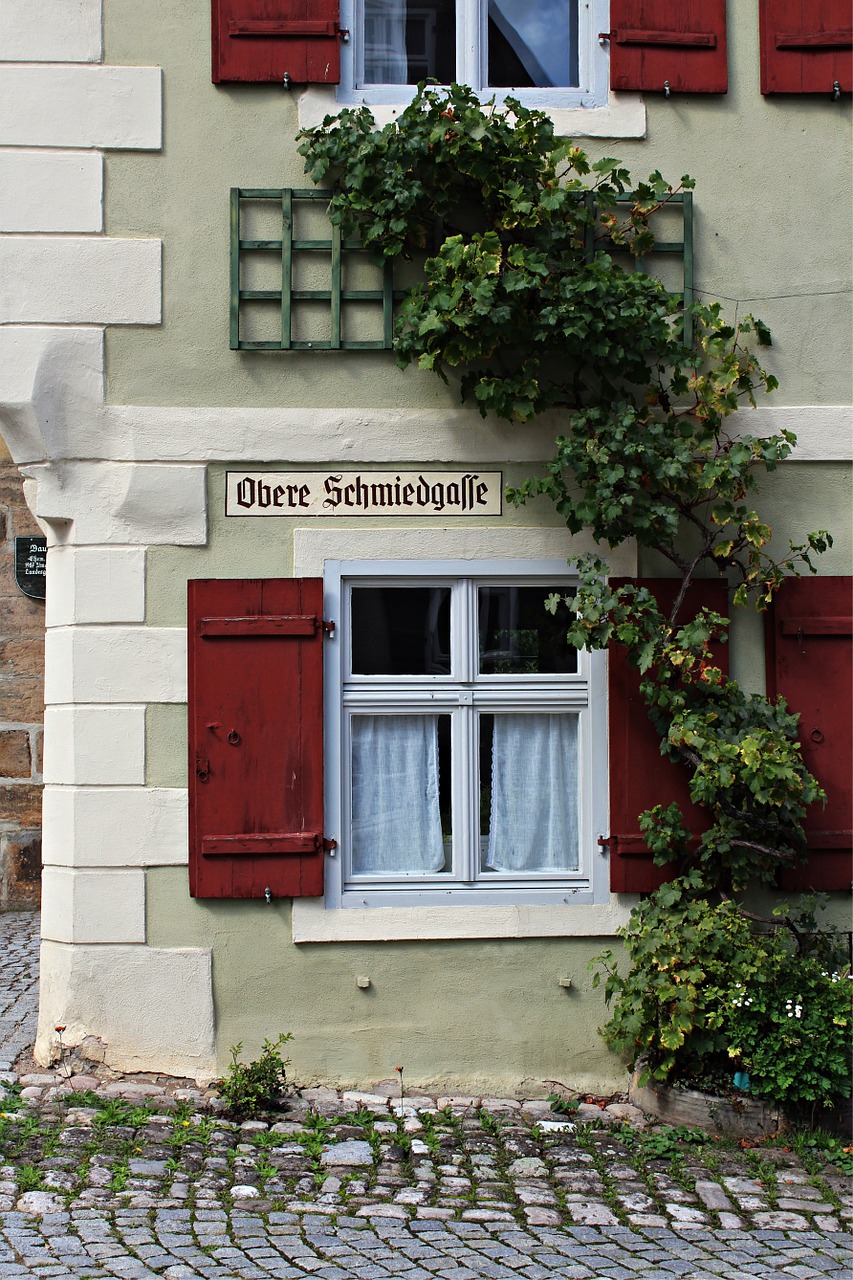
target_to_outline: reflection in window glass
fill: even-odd
[[[577,671],[577,651],[567,644],[565,617],[551,615],[545,608],[545,600],[552,590],[546,586],[520,586],[501,585],[480,587],[478,593],[479,669],[482,674],[502,674],[573,673]]]
[[[366,84],[416,84],[423,79],[432,78],[445,85],[456,80],[456,8],[454,0],[422,0],[407,4],[405,0],[364,0],[364,79]]]
[[[488,0],[488,85],[499,87],[523,87],[574,86],[579,83],[578,64],[578,0],[539,0],[534,5],[528,0]]]
[[[480,714],[480,853],[482,870],[517,874],[556,871],[573,871],[579,868],[578,773],[578,717],[574,714]]]
[[[450,717],[430,715],[353,715],[351,722],[352,785],[352,874],[421,875],[446,871],[451,869]]]
[[[351,595],[352,635],[352,673],[366,675],[447,675],[450,671],[450,587],[355,587]]]

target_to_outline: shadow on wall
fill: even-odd
[[[0,909],[37,906],[40,900],[41,850],[42,754],[45,602],[25,596],[15,582],[15,538],[41,533],[24,501],[21,477],[0,437]]]

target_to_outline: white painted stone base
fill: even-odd
[[[72,946],[44,940],[41,950],[41,982],[39,1028],[34,1055],[41,1064],[49,1064],[58,1043],[55,1026],[64,1025],[63,1043],[77,1045],[87,1036],[97,1036],[106,1046],[105,1063],[118,1071],[155,1071],[207,1081],[216,1077],[211,952],[207,949],[157,949],[140,946]]]

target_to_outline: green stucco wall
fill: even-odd
[[[292,944],[289,903],[188,901],[184,869],[158,869],[146,873],[150,946],[212,946],[219,1067],[226,1067],[229,1046],[243,1040],[246,1052],[254,1055],[264,1037],[275,1037],[282,1029],[295,1032],[290,1051],[296,1080],[303,1085],[320,1081],[362,1086],[393,1078],[395,1066],[404,1065],[410,1086],[473,1091],[547,1093],[546,1081],[559,1080],[576,1088],[624,1087],[624,1071],[596,1034],[604,1005],[599,991],[592,992],[587,963],[609,940],[596,938],[392,943]],[[366,991],[357,986],[358,976],[371,979]],[[572,988],[559,986],[563,977],[572,977]]]
[[[253,354],[228,351],[228,191],[231,186],[308,186],[293,140],[298,127],[294,94],[268,86],[213,86],[210,77],[209,6],[188,0],[105,0],[105,60],[110,63],[164,67],[164,148],[162,153],[108,152],[106,167],[106,228],[109,235],[161,236],[164,242],[164,324],[144,330],[115,328],[107,332],[108,399],[116,403],[175,405],[243,405],[456,406],[457,395],[434,378],[398,372],[388,354]],[[844,403],[850,399],[850,221],[846,210],[851,181],[850,104],[819,97],[760,97],[757,0],[728,5],[729,91],[725,96],[647,96],[648,126],[644,141],[593,140],[590,152],[619,157],[640,177],[657,168],[675,182],[686,172],[696,178],[696,271],[702,296],[720,299],[732,316],[752,309],[770,324],[777,345],[768,362],[781,378],[780,404]]]
[[[602,994],[591,989],[587,963],[609,940],[591,938],[293,945],[287,903],[192,901],[183,867],[146,871],[147,943],[153,947],[212,947],[219,1069],[226,1068],[229,1045],[243,1040],[246,1054],[255,1052],[264,1038],[291,1029],[295,1080],[361,1085],[390,1078],[402,1063],[412,1085],[498,1092],[544,1091],[553,1079],[578,1088],[619,1088],[625,1076],[595,1031],[602,1017]],[[458,409],[458,392],[430,375],[398,371],[390,353],[253,354],[228,350],[228,188],[307,185],[293,141],[297,126],[295,97],[273,87],[215,87],[210,83],[209,6],[187,0],[105,0],[105,60],[164,67],[164,150],[150,153],[113,152],[106,157],[106,231],[111,236],[151,236],[163,239],[163,324],[149,327],[112,327],[106,333],[107,397],[111,403],[161,406],[334,407]],[[649,98],[646,139],[592,141],[591,154],[619,156],[640,177],[657,167],[673,180],[688,172],[696,179],[696,273],[701,296],[720,300],[732,318],[754,309],[775,333],[766,362],[782,383],[773,404],[840,404],[851,398],[849,219],[840,213],[850,188],[850,108],[824,99],[762,99],[758,89],[758,0],[728,5],[730,89],[726,97]],[[147,553],[147,622],[154,626],[184,626],[186,582],[191,577],[287,576],[292,570],[294,520],[224,518],[224,464],[209,467],[209,541],[206,547],[157,547]],[[787,464],[767,480],[762,508],[783,540],[824,525],[834,531],[837,545],[821,562],[821,573],[848,573],[851,561],[849,467],[834,463]],[[151,705],[147,714],[146,777],[150,786],[186,786],[186,711],[182,706]],[[764,689],[762,620],[741,614],[732,628],[732,672],[749,689]],[[500,527],[558,524],[545,503],[504,513]],[[504,466],[505,480],[516,482],[535,469]],[[641,573],[662,572],[651,558],[640,558]],[[475,440],[481,421],[472,408],[468,429]],[[362,530],[382,522],[360,519],[349,524]],[[356,987],[358,975],[371,978],[367,992]],[[291,469],[283,439],[281,469]],[[466,465],[462,442],[454,465]]]

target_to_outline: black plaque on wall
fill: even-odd
[[[46,564],[47,538],[40,536],[23,536],[15,538],[15,574],[16,584],[22,593],[33,599],[44,600],[46,596]]]

